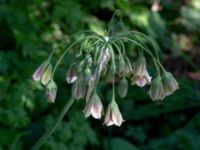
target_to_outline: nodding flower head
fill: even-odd
[[[140,56],[136,61],[134,67],[134,72],[132,78],[132,82],[133,86],[135,83],[137,86],[142,87],[146,85],[146,84],[150,84],[151,82],[151,78],[149,74],[148,73],[146,66],[146,61],[144,56]]]
[[[178,83],[170,72],[165,72],[162,77],[163,84],[164,90],[164,94],[167,96],[171,94],[178,89],[179,89],[179,87]]]
[[[107,126],[115,125],[117,126],[121,126],[121,125],[123,122],[124,121],[122,117],[121,113],[117,104],[115,101],[112,101],[109,105],[107,109],[107,111],[105,117],[104,124]]]
[[[86,105],[83,112],[84,112],[85,116],[85,117],[89,117],[91,115],[96,119],[100,119],[101,117],[102,112],[103,108],[103,106],[99,97],[96,93],[95,91],[89,100],[86,104]]]
[[[47,62],[45,60],[33,74],[33,79],[42,83],[46,89],[46,96],[49,103],[54,103],[57,91],[57,86],[53,79],[54,74],[57,68],[66,54],[70,52],[73,62],[70,61],[71,65],[68,70],[66,76],[66,80],[68,84],[72,84],[72,98],[77,99],[84,98],[86,103],[85,107],[83,111],[86,117],[92,116],[99,120],[102,116],[103,105],[99,97],[96,93],[96,91],[99,81],[105,79],[105,82],[112,83],[112,101],[109,105],[105,117],[104,124],[108,126],[112,125],[121,126],[124,120],[123,119],[117,103],[115,101],[115,83],[119,78],[118,90],[119,96],[123,98],[127,95],[129,78],[133,82],[131,83],[143,88],[147,84],[151,84],[149,91],[150,98],[154,101],[163,99],[166,96],[172,93],[179,88],[177,81],[174,78],[170,72],[166,72],[159,60],[156,46],[154,46],[153,41],[145,35],[136,31],[127,31],[124,33],[116,32],[116,29],[110,29],[114,26],[111,24],[105,37],[91,31],[84,31],[73,35],[68,42],[63,41],[62,48],[68,46],[60,56],[53,69],[53,74],[52,71],[52,67],[50,62],[55,52],[55,48],[49,57]],[[151,70],[155,70],[159,75],[155,77],[151,83],[151,78],[147,70],[147,64],[145,59],[146,53],[149,57],[149,63],[153,62],[156,68]],[[134,54],[138,56],[133,66],[130,58],[128,54]],[[126,49],[132,47],[136,47],[132,50],[139,50],[132,53]],[[148,46],[144,45],[148,41]],[[163,76],[159,76],[163,73]],[[154,50],[149,49],[150,47]]]

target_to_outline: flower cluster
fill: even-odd
[[[45,86],[46,90],[45,94],[48,102],[53,103],[55,102],[57,90],[57,86],[54,80],[54,73],[66,53],[71,52],[78,60],[69,66],[66,75],[66,81],[68,84],[72,84],[72,98],[78,100],[84,97],[86,105],[83,111],[86,117],[92,116],[96,119],[100,119],[103,114],[103,105],[101,100],[97,93],[97,87],[100,79],[108,79],[112,81],[112,97],[105,114],[104,124],[108,126],[112,125],[121,126],[124,120],[122,117],[119,107],[115,99],[115,87],[118,85],[117,89],[120,97],[123,98],[126,96],[128,89],[128,79],[131,79],[131,83],[140,87],[144,87],[146,85],[150,85],[149,94],[150,97],[153,101],[160,100],[169,95],[179,88],[178,84],[172,74],[166,71],[160,62],[157,53],[157,49],[149,38],[140,32],[135,31],[131,31],[123,33],[116,33],[115,35],[108,33],[108,35],[98,35],[97,33],[84,31],[73,36],[75,37],[79,37],[76,41],[69,44],[67,48],[60,57],[52,71],[51,58],[55,50],[51,53],[49,58],[40,65],[33,75],[33,79],[40,82]],[[128,57],[126,49],[127,43],[135,45],[139,49],[137,57],[135,58]],[[145,57],[146,55],[150,56],[148,60],[153,62],[155,66],[156,76],[152,79],[147,69],[147,61]],[[136,36],[144,39],[152,45],[152,50],[135,38]],[[119,83],[115,80],[119,78]]]

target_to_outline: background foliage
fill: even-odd
[[[33,72],[39,65],[49,54],[53,48],[65,37],[82,29],[90,29],[96,32],[100,33],[104,32],[113,13],[117,9],[121,9],[125,24],[130,30],[139,30],[155,39],[160,47],[160,54],[162,62],[166,68],[172,72],[177,78],[181,88],[171,96],[160,102],[153,103],[145,92],[148,90],[129,86],[128,96],[122,100],[118,97],[118,102],[126,121],[120,128],[116,127],[106,127],[102,125],[102,121],[91,119],[85,119],[82,112],[84,105],[84,100],[77,101],[70,112],[64,119],[57,130],[48,140],[45,144],[42,149],[47,150],[55,149],[64,150],[100,149],[111,150],[170,150],[174,149],[187,150],[200,150],[200,144],[200,74],[199,70],[200,64],[200,29],[200,0],[161,0],[158,11],[152,11],[153,1],[143,0],[101,0],[95,1],[79,0],[2,0],[0,2],[0,150],[8,149],[13,150],[29,149],[43,133],[47,129],[53,124],[63,106],[68,100],[70,96],[71,87],[67,85],[64,80],[70,58],[71,57],[67,56],[56,74],[56,82],[59,84],[58,89],[58,96],[55,104],[49,105],[44,97],[43,87],[39,84],[32,81],[31,77]],[[102,83],[99,87],[99,93],[104,103],[110,102],[111,87]],[[55,60],[62,51],[58,49]],[[127,49],[130,55],[132,54],[131,49]]]

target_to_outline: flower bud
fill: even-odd
[[[46,86],[45,96],[46,96],[48,102],[50,103],[54,103],[55,101],[56,96],[57,92],[57,87],[56,83],[52,80],[50,80],[50,81]]]
[[[152,80],[154,81],[152,81],[150,89],[148,93],[149,93],[150,97],[153,101],[160,100],[162,100],[164,98],[164,94],[163,91],[164,93],[163,89],[164,91],[163,86],[162,80],[159,74],[155,79]]]
[[[118,87],[118,91],[121,98],[122,96],[122,98],[126,96],[128,89],[128,82],[124,76],[120,81]]]
[[[151,78],[148,73],[146,67],[146,61],[144,56],[140,56],[136,61],[134,67],[134,74],[132,78],[132,82],[133,86],[135,84],[140,87],[142,87],[146,85],[146,84],[150,84],[151,82]]]
[[[163,84],[164,88],[164,94],[167,96],[171,94],[178,89],[179,89],[179,86],[177,82],[173,76],[170,72],[165,72],[163,76],[162,77]]]
[[[46,68],[49,63],[49,61],[45,61],[37,68],[32,77],[33,77],[33,80],[38,81],[40,81],[44,72]]]
[[[129,74],[132,73],[133,70],[129,59],[125,54],[124,57],[125,63],[124,74],[127,76],[131,75]]]
[[[67,72],[66,79],[67,83],[69,84],[74,83],[77,79],[79,77],[77,77],[75,69],[72,67],[70,67]]]
[[[116,125],[117,126],[121,126],[122,122],[124,121],[121,114],[118,106],[116,102],[114,101],[112,101],[109,105],[107,110],[105,118],[104,123],[106,126]]]
[[[119,57],[118,64],[118,74],[120,75],[124,72],[125,66],[125,62],[123,57]]]
[[[42,76],[41,81],[43,85],[45,85],[50,81],[52,73],[52,66],[50,63],[45,70]]]
[[[84,84],[81,84],[80,80],[78,80],[73,84],[72,89],[72,97],[76,99],[77,100],[84,97],[86,92],[86,89]]]
[[[87,102],[83,112],[84,112],[85,116],[85,117],[89,117],[91,115],[96,119],[100,119],[101,117],[102,112],[103,108],[103,106],[99,97],[96,93],[95,91],[94,93],[89,101]]]
[[[86,95],[86,102],[88,102],[93,91],[95,87],[96,77],[95,75],[91,75],[89,80],[88,87]]]

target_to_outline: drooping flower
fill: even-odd
[[[150,89],[148,93],[149,93],[150,97],[153,101],[160,100],[161,100],[165,97],[164,92],[162,80],[160,76],[161,75],[159,75],[155,77],[152,81]]]
[[[80,80],[78,80],[73,84],[72,89],[72,97],[76,99],[77,100],[84,97],[86,92],[86,88],[85,85],[80,82]]]
[[[101,101],[99,97],[96,93],[95,91],[89,100],[86,104],[86,105],[83,112],[84,112],[85,116],[85,117],[89,117],[91,115],[96,119],[100,119],[101,117],[102,112],[103,108],[102,102]]]
[[[88,85],[86,96],[86,102],[88,102],[95,87],[96,77],[94,73],[93,75],[91,75],[89,80]]]
[[[151,78],[147,71],[146,66],[146,61],[144,56],[140,56],[136,61],[134,67],[134,74],[132,78],[132,84],[136,84],[137,86],[142,87],[146,85],[146,84],[150,84],[151,82]]]
[[[163,84],[164,90],[164,94],[167,96],[171,94],[178,89],[179,89],[179,87],[178,83],[171,73],[169,72],[165,72],[162,77]]]
[[[109,61],[111,56],[109,47],[108,47],[104,49],[103,48],[101,59],[100,57],[100,61],[99,64],[100,62],[99,67],[99,73],[101,73],[104,68],[105,68]]]
[[[37,68],[32,77],[33,77],[33,80],[38,81],[40,81],[45,70],[49,63],[49,61],[45,61]]]
[[[76,73],[75,68],[71,67],[70,67],[67,72],[66,79],[66,80],[68,84],[74,83],[77,79],[78,78]]]
[[[57,87],[56,83],[52,80],[50,80],[50,81],[46,86],[45,96],[46,96],[48,102],[50,103],[54,103],[56,98],[57,91]]]
[[[122,98],[126,96],[128,89],[128,82],[124,76],[120,81],[118,87],[118,92],[120,96],[121,98],[122,96]]]
[[[121,113],[117,104],[115,101],[112,101],[109,105],[107,109],[107,111],[105,117],[104,124],[107,126],[115,125],[117,126],[121,126],[122,122],[124,121],[122,117]]]
[[[50,64],[49,63],[45,70],[42,76],[41,81],[43,85],[45,85],[50,81],[52,73],[52,65]]]
[[[127,76],[129,76],[132,71],[133,71],[129,58],[125,55],[122,57],[124,57],[125,63],[124,74]]]

